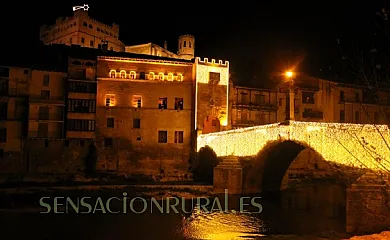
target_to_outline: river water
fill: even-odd
[[[113,214],[97,211],[83,214],[81,210],[77,213],[74,208],[59,207],[59,212],[68,212],[57,214],[53,213],[52,207],[50,213],[44,214],[47,209],[40,205],[36,195],[25,197],[21,196],[17,199],[11,199],[15,203],[12,208],[4,209],[0,212],[0,224],[3,236],[10,236],[3,239],[68,239],[91,239],[95,240],[106,239],[130,240],[155,239],[164,240],[187,239],[209,239],[213,240],[248,239],[275,234],[309,234],[313,235],[328,231],[343,231],[343,219],[332,219],[320,217],[315,213],[282,208],[276,201],[269,199],[262,199],[258,202],[262,207],[262,213],[253,213],[260,209],[253,206],[245,206],[246,213],[239,213],[239,197],[229,198],[228,209],[225,209],[224,198],[220,201],[224,211],[198,208],[197,202],[185,201],[185,208],[179,208],[178,214],[171,210],[168,214],[166,209],[161,212],[156,208],[152,209],[150,200],[144,212],[136,214],[144,209],[144,201],[134,200],[133,211],[122,212]],[[117,204],[113,204],[111,211],[121,210],[122,204],[118,200]],[[53,207],[54,200],[49,197],[44,201]],[[102,202],[108,201],[106,196]],[[73,195],[73,201],[77,201]],[[96,199],[92,198],[94,204]],[[118,198],[123,197],[117,194]]]

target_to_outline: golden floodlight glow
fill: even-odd
[[[266,145],[268,141],[279,141],[288,140],[305,143],[324,157],[327,161],[359,168],[363,167],[378,170],[390,169],[390,151],[387,146],[386,142],[390,142],[390,132],[387,125],[352,124],[338,123],[326,123],[304,122],[290,121],[290,125],[273,124],[239,129],[215,133],[206,134],[198,136],[197,141],[197,150],[207,145],[209,146],[216,152],[217,156],[227,156],[233,154],[236,156],[254,156]]]
[[[288,70],[285,74],[286,76],[290,78],[291,77],[293,76],[293,72],[289,71]]]

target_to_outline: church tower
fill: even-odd
[[[180,35],[178,41],[178,53],[179,57],[183,59],[190,60],[194,58],[195,42],[195,40],[193,36],[189,35]]]

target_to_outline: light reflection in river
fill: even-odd
[[[183,224],[182,228],[184,237],[195,239],[224,240],[253,238],[259,236],[265,236],[262,234],[258,231],[266,226],[260,220],[251,214],[235,212],[231,213],[223,213],[218,211],[210,213],[207,213],[202,210],[197,209],[187,218],[183,217],[182,224]]]

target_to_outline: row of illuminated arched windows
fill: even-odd
[[[145,79],[152,80],[166,80],[171,81],[175,80],[179,81],[183,81],[183,75],[179,72],[176,76],[172,73],[168,73],[166,76],[165,74],[161,72],[157,74],[153,72],[149,72],[147,75],[143,72],[141,72],[138,77],[140,77],[138,79],[143,80],[147,80]],[[122,71],[118,72],[115,70],[111,70],[109,74],[110,78],[132,79],[137,79],[137,73],[135,71],[131,71],[128,73],[124,70],[120,70]]]

